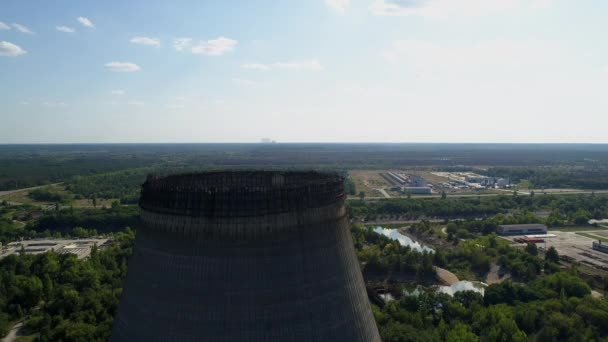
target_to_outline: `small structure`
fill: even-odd
[[[597,240],[599,241],[593,241],[592,246],[593,249],[604,253],[608,253],[608,245],[604,244],[603,245],[601,240]]]
[[[492,185],[495,181],[496,180],[492,177],[485,176],[474,174],[469,175],[465,176],[465,181],[468,183],[473,183],[478,184],[484,186]]]
[[[496,181],[496,186],[502,188],[509,186],[510,182],[510,180],[509,179],[501,178]]]
[[[541,234],[547,234],[548,229],[546,225],[542,224],[517,224],[513,225],[499,225],[497,231],[499,235],[520,235]]]
[[[432,190],[431,188],[427,186],[428,187],[403,187],[403,191],[404,193],[417,194],[432,194]]]

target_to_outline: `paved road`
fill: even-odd
[[[540,192],[535,192],[535,196],[550,195],[554,195],[558,196],[565,195],[581,195],[602,194],[608,194],[608,190],[594,190],[596,191],[588,190],[575,191],[563,192],[551,192],[545,193],[538,190],[536,190]],[[504,193],[492,193],[470,194],[466,194],[448,193],[447,196],[449,198],[456,198],[479,197],[487,197],[504,196]],[[430,198],[439,198],[442,196],[439,194],[435,195],[428,195],[412,196],[413,199]],[[387,197],[380,197],[376,196],[372,197],[367,197],[366,195],[365,200],[372,200],[383,199]],[[359,200],[359,197],[353,197],[351,198],[347,198],[347,200]],[[407,197],[391,197],[394,198],[400,198],[404,199]],[[510,191],[505,194],[511,194],[512,196],[512,191]],[[519,195],[523,196],[520,191]]]
[[[387,193],[385,189],[381,188],[376,188],[378,189],[374,189],[382,193],[385,199],[386,198],[391,198],[391,196]]]
[[[54,184],[50,184],[39,186],[34,187],[17,189],[13,190],[4,191],[0,191],[0,196],[10,195],[10,194],[19,192],[31,190],[40,188],[53,185],[58,185],[63,183],[52,183]]]

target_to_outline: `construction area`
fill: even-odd
[[[90,238],[86,239],[35,239],[16,242],[12,242],[1,247],[0,254],[0,260],[12,254],[19,254],[22,250],[26,254],[41,254],[52,250],[59,254],[71,254],[76,255],[79,260],[87,257],[91,254],[91,249],[95,244],[100,248],[104,248],[112,242],[112,239],[108,238]]]
[[[502,193],[513,184],[507,179],[490,177],[470,172],[437,172],[422,170],[351,170],[348,175],[354,183],[358,193],[363,191],[368,198],[385,198],[415,196],[438,196],[442,194],[475,195],[486,193]]]
[[[567,231],[551,230],[550,234],[529,236],[503,236],[503,238],[508,240],[523,247],[528,242],[536,243],[540,250],[546,250],[551,247],[555,248],[560,256],[564,261],[577,262],[599,270],[608,271],[608,252],[602,251],[605,243],[607,247],[608,243],[602,241],[608,239],[608,230],[593,230],[588,230]]]

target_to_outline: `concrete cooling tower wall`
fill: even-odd
[[[180,175],[149,179],[143,184],[140,202],[142,223],[136,237],[135,247],[112,333],[111,341],[354,341],[367,342],[380,341],[351,237],[344,203],[345,195],[342,178],[335,174],[311,172],[261,172],[216,172]]]

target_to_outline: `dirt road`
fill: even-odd
[[[34,187],[17,189],[13,190],[4,191],[0,191],[0,197],[12,194],[12,193],[16,193],[24,191],[32,190],[48,186],[63,184],[61,183],[52,183],[54,184],[50,184],[39,186]]]

